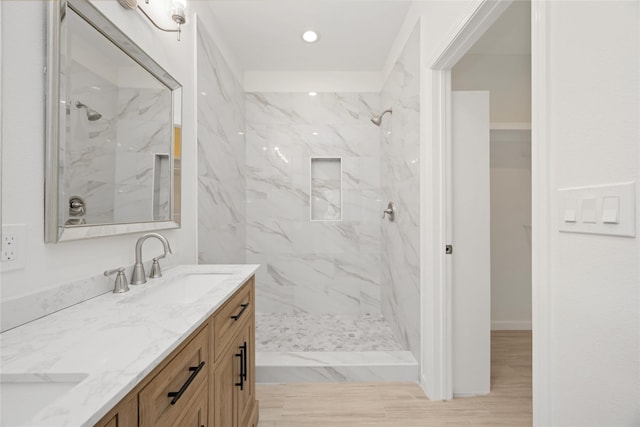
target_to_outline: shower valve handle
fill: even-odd
[[[383,212],[382,218],[384,219],[386,215],[388,215],[390,221],[394,221],[395,215],[395,208],[393,202],[389,202],[387,208]]]

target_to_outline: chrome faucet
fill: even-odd
[[[146,283],[146,278],[144,268],[142,261],[142,248],[143,244],[148,238],[153,237],[161,241],[164,247],[164,253],[162,256],[154,258],[151,278],[161,277],[160,267],[157,259],[163,258],[166,256],[167,252],[172,253],[169,243],[165,237],[158,233],[147,233],[140,237],[137,242],[135,248],[135,263],[130,284],[135,285]]]

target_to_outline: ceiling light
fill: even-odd
[[[317,96],[317,92],[313,91],[309,92],[308,91],[308,95],[313,97]]]
[[[319,37],[318,38],[318,34],[314,31],[310,30],[306,31],[302,34],[302,36],[303,40],[308,43],[313,43],[317,41]]]

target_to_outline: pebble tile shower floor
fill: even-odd
[[[396,340],[390,327],[381,315],[366,315],[359,317],[343,315],[314,315],[303,313],[288,314],[270,313],[256,313],[256,350],[260,352],[351,352],[374,351],[400,351],[404,350]]]

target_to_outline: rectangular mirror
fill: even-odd
[[[182,86],[92,5],[87,0],[59,0],[51,3],[49,22],[49,35],[47,135],[45,241],[54,242],[159,229],[180,227],[180,186]]]

